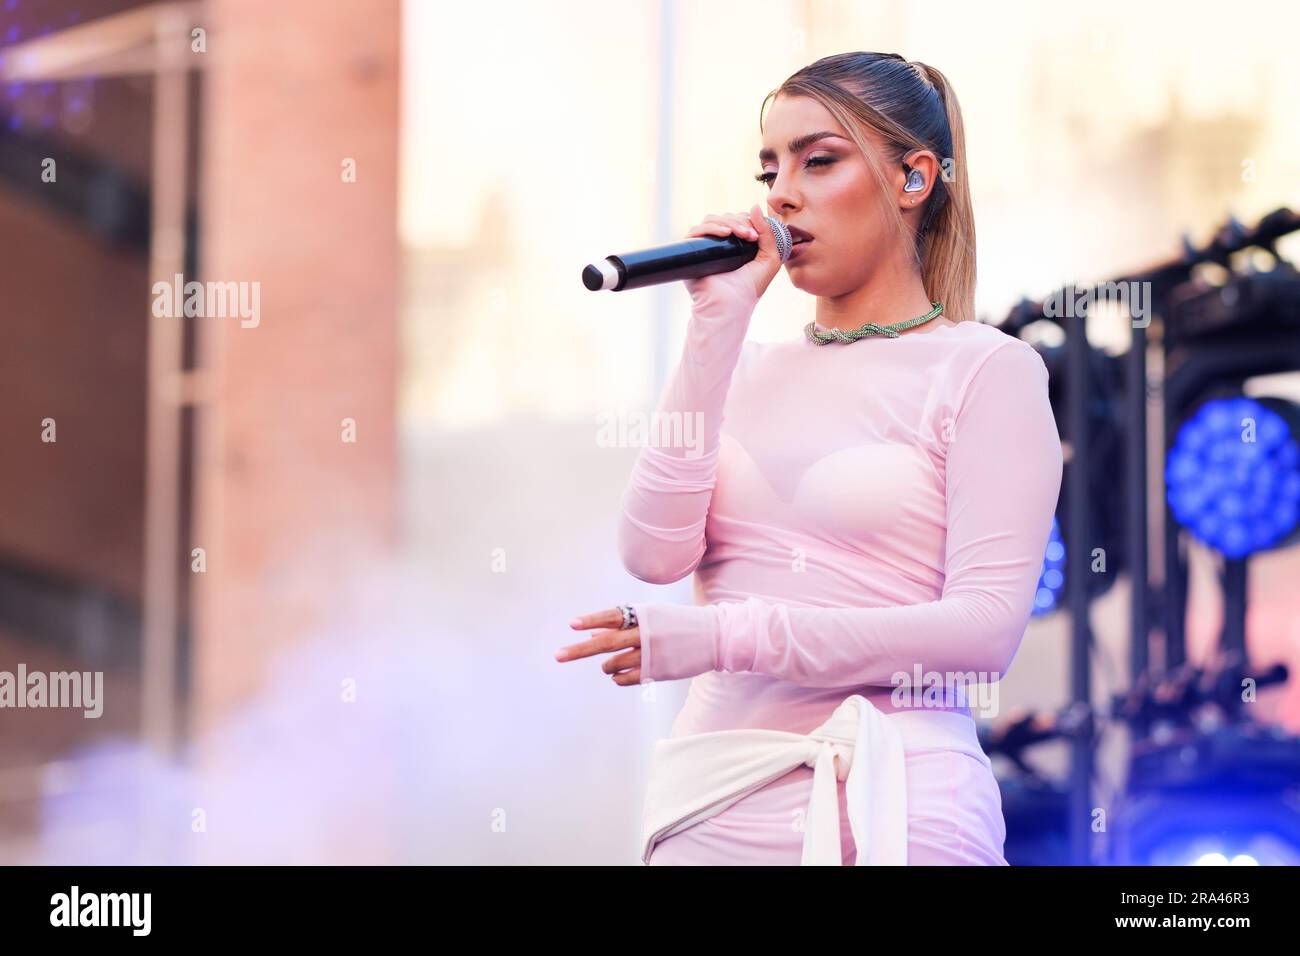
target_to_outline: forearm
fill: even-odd
[[[700,606],[645,604],[636,606],[641,632],[642,676],[655,680],[681,679],[711,670],[758,673],[810,687],[898,684],[900,674],[909,681],[918,668],[926,675],[974,674],[979,681],[997,681],[1005,673],[1018,648],[1031,610],[1028,599],[1012,603],[986,590],[917,605],[875,608],[798,607],[755,598]]]
[[[724,406],[731,380],[743,346],[752,304],[693,302],[682,355],[659,400],[652,424],[655,431],[639,451],[623,495],[618,532],[619,553],[627,570],[638,578],[655,583],[671,583],[694,571],[705,550],[704,528],[715,482]]]

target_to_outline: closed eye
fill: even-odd
[[[838,158],[830,156],[814,156],[808,158],[804,164],[804,168],[816,166],[827,166],[836,162]],[[755,175],[755,180],[770,186],[776,175],[774,172],[767,171]]]

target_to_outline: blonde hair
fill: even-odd
[[[976,243],[973,213],[968,184],[964,132],[958,100],[946,77],[936,68],[889,53],[853,52],[824,57],[796,72],[765,98],[760,109],[760,133],[766,104],[778,95],[811,97],[821,103],[849,134],[862,153],[879,184],[884,214],[895,222],[901,242],[912,244],[913,257],[929,299],[943,302],[945,317],[954,322],[973,320],[976,277]],[[932,150],[939,158],[941,173],[928,196],[914,240],[892,195],[887,170],[902,163],[904,155],[916,149]],[[884,154],[874,149],[864,133],[873,130],[884,142]]]

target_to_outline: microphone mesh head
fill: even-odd
[[[781,262],[787,261],[793,246],[791,234],[783,222],[770,216],[764,216],[765,220],[769,223],[776,241]]]

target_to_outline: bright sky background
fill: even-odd
[[[1029,2],[860,4],[843,0],[722,0],[676,5],[672,230],[661,240],[655,235],[659,1],[630,0],[613,9],[599,0],[457,4],[408,0],[405,7],[401,231],[412,258],[404,412],[413,420],[464,428],[524,416],[584,420],[615,402],[643,407],[652,401],[653,294],[595,294],[580,287],[580,268],[593,258],[676,238],[708,212],[745,209],[765,193],[754,180],[761,99],[790,73],[821,56],[852,49],[895,51],[936,65],[951,77],[963,107],[977,220],[979,259],[978,313],[998,321],[1021,295],[1039,296],[1067,281],[1104,278],[1173,255],[1183,229],[1202,242],[1233,212],[1246,224],[1281,204],[1300,209],[1300,129],[1294,121],[1300,62],[1291,51],[1300,21],[1295,4],[1258,2],[1245,9],[1214,2],[1136,4],[1114,0],[1067,8]],[[780,275],[758,308],[749,335],[760,340],[792,338],[811,314],[812,301]],[[675,362],[689,302],[683,290],[670,290],[669,353]],[[457,293],[449,297],[420,287],[441,261]],[[500,212],[490,218],[491,251],[477,237],[485,203],[494,195]],[[1241,181],[1248,160],[1256,178]]]

